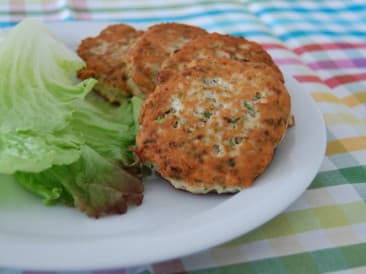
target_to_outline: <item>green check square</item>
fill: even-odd
[[[262,230],[266,238],[272,238],[282,236],[290,235],[295,233],[295,232],[292,228],[286,214],[281,214],[273,219],[269,222],[262,226]]]
[[[258,228],[244,235],[229,242],[222,245],[220,246],[225,247],[230,247],[237,246],[239,245],[257,241],[264,239],[265,237],[261,227]]]
[[[338,170],[332,170],[334,171],[329,171],[321,172],[316,176],[312,183],[311,182],[310,188],[318,188],[335,185],[348,183],[347,181]]]
[[[246,264],[237,264],[233,265],[225,266],[219,269],[219,272],[214,272],[212,273],[223,274],[235,274],[239,273],[248,274],[253,274],[258,273],[253,271],[252,270],[249,264],[245,263]]]
[[[319,218],[313,211],[312,209],[307,209],[305,210],[290,212],[286,213],[288,219],[292,227],[297,233],[301,233],[303,232],[312,230],[317,229],[321,227],[320,223]]]
[[[301,253],[301,254],[282,257],[281,259],[282,263],[286,269],[288,271],[285,273],[308,274],[316,274],[320,273],[315,260],[309,253]]]
[[[366,221],[366,213],[365,215],[366,209],[366,203],[363,201],[359,202],[358,202],[346,204],[342,206],[342,209],[348,221],[348,223],[353,224],[357,223],[364,222]]]
[[[251,268],[253,273],[260,273],[273,274],[277,274],[279,273],[284,274],[288,273],[282,262],[280,258],[271,258],[267,259],[250,262],[249,264]],[[246,274],[246,272],[236,272],[239,273],[244,273]]]
[[[313,210],[314,214],[318,217],[320,224],[322,228],[330,228],[334,227],[341,226],[348,224],[348,220],[344,212],[341,207],[335,206],[325,206],[327,207],[314,208]]]
[[[347,266],[350,267],[355,267],[362,266],[365,264],[366,260],[366,244],[355,244],[357,245],[352,245],[340,248],[344,257],[347,262]]]
[[[212,268],[213,269],[209,269],[195,270],[187,272],[187,274],[221,274],[225,273],[224,270],[220,269],[216,269]],[[178,272],[177,274],[179,274]]]
[[[333,249],[326,249],[318,251],[313,252],[312,255],[314,259],[317,263],[317,265],[321,273],[333,271],[337,271],[338,270],[347,268],[347,263],[341,251],[341,250],[335,248]]]

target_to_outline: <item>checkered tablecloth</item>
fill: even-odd
[[[97,273],[171,274],[175,273],[206,274],[270,274],[335,273],[339,274],[366,273],[366,83],[366,0],[284,1],[219,1],[184,0],[132,1],[47,0],[33,1],[29,0],[5,1],[0,0],[0,27],[9,27],[27,15],[51,21],[90,20],[110,20],[132,24],[140,29],[157,22],[174,21],[198,25],[212,31],[227,33],[258,41],[274,56],[277,63],[291,72],[317,103],[326,121],[328,142],[326,156],[318,174],[307,191],[282,214],[249,234],[217,247],[201,253],[160,263]],[[26,270],[0,269],[1,274],[25,273]]]

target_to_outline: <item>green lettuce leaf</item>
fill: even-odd
[[[85,65],[81,59],[56,39],[45,25],[35,19],[26,19],[8,33],[0,45],[0,139],[0,173],[13,174],[19,183],[31,192],[41,196],[46,204],[61,202],[77,207],[91,216],[98,216],[111,213],[123,213],[127,208],[128,203],[137,204],[141,203],[143,189],[140,174],[131,174],[125,170],[136,162],[130,147],[135,145],[135,136],[138,131],[137,117],[141,106],[141,100],[137,98],[128,99],[118,108],[104,104],[92,102],[87,96],[97,81],[93,79],[81,81],[76,78],[76,73]]]
[[[54,38],[45,25],[33,19],[26,19],[9,32],[0,44],[0,131],[1,135],[0,142],[1,153],[0,158],[0,173],[11,174],[18,170],[38,172],[55,164],[68,164],[75,161],[80,157],[79,146],[83,144],[82,140],[65,131],[69,124],[73,114],[77,101],[82,101],[86,94],[90,92],[96,82],[93,78],[81,82],[75,77],[75,72],[84,66],[84,62],[75,54]]]

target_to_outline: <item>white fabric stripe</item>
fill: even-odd
[[[67,7],[67,0],[59,0],[55,1],[27,1],[26,0],[24,4],[20,4],[16,5],[15,0],[12,4],[10,0],[5,2],[10,2],[11,4],[12,5],[1,3],[0,4],[0,9],[2,12],[6,12],[10,11],[10,7],[12,8],[11,11],[42,11],[51,11]]]
[[[332,132],[336,137],[336,139],[353,138],[353,137],[366,136],[366,129],[365,125],[349,125],[343,124],[341,125],[334,125],[327,128],[330,128]]]
[[[316,102],[319,108],[322,112],[323,113],[339,113],[341,112],[351,114],[355,116],[355,117],[359,117],[356,113],[352,111],[352,109],[345,105],[340,102],[340,103],[334,102],[336,103],[328,102]],[[331,125],[327,125],[327,129],[332,130],[332,126]],[[330,140],[332,140],[328,138],[328,142]]]
[[[351,49],[331,49],[331,51],[324,51],[326,50],[320,51],[314,51],[306,52],[302,54],[302,58],[306,58],[307,60],[318,61],[326,60],[345,59],[350,58],[350,56],[357,55],[360,57],[360,51],[366,50],[366,47],[365,49],[359,48],[361,49],[355,48],[356,49],[349,48]]]
[[[284,23],[280,24],[275,24],[274,27],[279,28],[285,28],[292,25],[291,19],[296,24],[304,23],[304,25],[309,27],[313,26],[312,29],[316,30],[316,26],[314,23],[310,22],[306,24],[304,22],[307,18],[315,20],[322,22],[323,21],[325,25],[330,17],[328,13],[320,11],[315,11],[310,14],[305,14],[301,12],[291,11],[286,11],[286,14],[280,13],[283,19],[289,19],[289,22]],[[348,11],[342,12],[342,16],[338,16],[332,15],[333,20],[337,23],[337,19],[344,21],[349,20],[349,23],[344,26],[346,28],[343,28],[341,24],[334,23],[330,26],[333,27],[342,29],[349,28],[355,26],[356,28],[357,23],[365,17],[366,12],[356,14],[352,12]],[[260,9],[256,10],[252,9],[254,12],[259,13],[259,15],[263,21],[267,22],[267,24],[271,25],[271,22],[276,22],[273,16],[274,13],[260,13],[265,9]],[[296,23],[297,19],[301,15],[302,20]]]
[[[158,8],[162,6],[169,6],[180,5],[184,6],[193,5],[200,5],[200,2],[196,0],[168,0],[168,4],[166,0],[155,0],[151,1],[147,0],[131,1],[124,1],[106,0],[100,1],[91,0],[87,1],[82,1],[79,3],[76,1],[71,3],[71,6],[77,8],[85,8],[84,2],[88,3],[92,3],[93,9],[100,8],[132,8],[145,7]],[[227,1],[220,0],[218,1],[212,1],[208,4],[204,4],[201,6],[218,5],[230,5],[243,8],[243,5],[235,2],[227,3]],[[172,7],[172,9],[178,8],[180,7]],[[203,1],[201,2],[205,3],[208,1]]]
[[[301,22],[297,22],[295,21],[292,23],[284,25],[280,25],[274,26],[278,34],[280,34],[280,35],[298,31],[300,30],[303,31],[310,31],[308,32],[317,31],[337,32],[341,32],[341,33],[349,31],[350,27],[346,25],[333,25],[329,24],[323,25],[315,25],[311,23]],[[356,24],[352,27],[352,31],[358,31],[363,32],[364,30],[363,25],[358,24],[357,26]]]
[[[364,201],[357,192],[352,185],[347,184],[345,185],[338,185],[321,188],[311,189],[306,190],[300,198],[293,203],[290,207],[286,209],[286,212],[292,212],[302,210],[327,206],[331,206],[345,204]],[[365,185],[366,183],[361,183]]]
[[[330,36],[319,34],[310,34],[312,35],[307,35],[294,37],[290,37],[286,39],[286,43],[291,43],[292,47],[293,47],[314,43],[315,40],[318,43],[329,43],[342,42],[346,41],[350,43],[360,43],[365,42],[363,38],[359,36],[348,35]],[[275,30],[273,30],[276,35],[278,35]]]
[[[68,0],[58,0],[56,1],[38,1],[36,2],[41,2],[41,6],[42,10],[51,11],[55,9],[66,8],[68,7]],[[28,10],[39,10],[40,5],[32,3],[34,1],[25,1],[25,9]]]
[[[353,167],[354,166],[359,165],[364,163],[364,159],[366,159],[366,152],[365,150],[361,150],[359,151],[355,151],[350,154],[347,154],[347,157],[352,158],[349,160],[345,159],[345,155],[341,154],[339,155],[335,155],[327,158],[334,163],[337,167],[336,169]]]
[[[334,0],[333,0],[331,5],[330,6],[328,2],[314,2],[310,1],[294,2],[292,3],[288,1],[277,1],[273,3],[269,2],[263,2],[252,5],[259,8],[264,7],[272,7],[274,6],[278,8],[299,7],[306,9],[313,10],[321,9],[326,8],[330,8],[334,9],[341,8],[341,9],[347,7],[347,6],[344,1]],[[347,1],[347,3],[354,4],[361,4],[365,3],[361,1],[356,1],[352,0],[354,1]]]
[[[42,20],[62,20],[70,18],[70,11],[68,10],[62,10],[61,12],[57,13],[48,14],[42,15],[32,15],[32,18],[36,18]],[[14,15],[10,16],[0,16],[0,21],[8,22],[19,21],[25,18],[25,16],[23,15]]]
[[[342,204],[354,202],[362,199],[354,187],[346,187],[349,185],[340,185],[337,187],[328,187],[327,190],[330,195],[335,201],[338,204]],[[359,183],[361,184],[366,186],[366,183]]]
[[[354,93],[366,91],[366,89],[365,85],[360,85],[360,82],[358,81],[356,82],[351,82],[344,85],[341,89],[347,91],[352,94]],[[362,81],[365,83],[365,80]],[[366,57],[366,52],[365,55]]]
[[[335,170],[339,168],[340,167],[338,167],[327,157],[325,157],[322,164],[320,168],[320,171],[326,171]]]
[[[303,248],[308,251],[313,250],[318,250],[324,248],[324,246],[328,247],[333,245],[332,244],[327,237],[326,232],[325,230],[313,230],[315,231],[310,231],[305,233],[297,234],[298,238]]]
[[[357,235],[360,240],[360,242],[365,242],[366,244],[366,223],[362,223],[358,224],[353,224],[352,227],[353,232]]]
[[[181,258],[181,260],[183,264],[185,269],[188,270],[198,269],[204,267],[208,268],[211,267],[217,267],[217,264],[210,251],[206,250],[204,251],[196,254]]]
[[[244,18],[246,15],[250,15],[246,9],[240,6],[227,4],[221,5],[210,5],[202,6],[196,5],[186,6],[179,8],[166,9],[162,8],[153,10],[149,9],[134,10],[126,9],[127,10],[122,9],[114,10],[115,11],[97,12],[93,13],[94,5],[92,9],[91,8],[92,13],[89,13],[86,11],[81,11],[76,14],[83,14],[87,13],[91,15],[94,19],[97,16],[112,18],[115,18],[115,16],[123,15],[129,18],[159,17],[160,16],[183,16],[188,15],[192,13],[208,13],[211,11],[215,11],[219,10],[223,11],[228,10],[227,14],[230,14],[232,10],[235,10],[235,13],[242,14]],[[165,5],[160,6],[164,7]]]
[[[266,240],[261,240],[263,241],[259,241],[242,245],[237,248],[229,247],[221,248],[223,247],[214,248],[207,252],[210,254],[210,260],[207,260],[207,254],[201,253],[189,256],[183,258],[184,265],[187,271],[195,270],[205,268],[216,267],[219,265],[221,266],[252,261],[257,259],[274,257],[275,255],[273,252],[270,242]]]
[[[269,22],[276,22],[280,21],[280,24],[275,23],[275,26],[281,27],[281,26],[285,27],[289,24],[294,24],[298,25],[303,24],[312,24],[317,23],[324,24],[332,26],[340,26],[344,21],[348,22],[344,25],[347,27],[357,24],[358,20],[355,20],[355,17],[351,18],[340,16],[336,16],[340,21],[334,20],[334,16],[330,16],[326,13],[323,15],[318,15],[317,17],[313,17],[312,14],[303,14],[299,19],[298,13],[292,12],[293,13],[288,12],[284,13],[276,12],[270,13],[261,14],[262,20]],[[308,19],[311,22],[307,22]],[[264,9],[259,9],[262,10]]]
[[[360,117],[366,117],[366,109],[364,105],[365,104],[360,104],[356,106],[351,109]]]
[[[353,75],[363,73],[365,73],[365,69],[364,67],[356,68],[346,68],[342,67],[344,68],[323,68],[314,70],[317,75],[321,78],[326,80],[334,77],[346,75]],[[352,94],[348,88],[348,83],[344,83],[333,88],[338,94],[339,90],[340,90],[344,89],[343,90],[348,92],[348,94]],[[362,85],[359,84],[362,83],[366,83],[366,80],[357,80],[350,83],[355,83],[358,85],[358,89],[356,92],[364,91],[366,90],[366,86]],[[314,61],[302,60],[306,64],[312,63]],[[332,61],[331,58],[327,60]],[[337,59],[332,59],[335,61],[337,61]],[[344,58],[347,59],[352,59],[350,58]],[[365,55],[366,57],[366,53],[365,51]]]

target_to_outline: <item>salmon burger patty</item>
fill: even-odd
[[[77,76],[81,79],[86,79],[92,77],[98,80],[98,82],[94,89],[98,93],[104,97],[109,101],[113,103],[119,103],[122,99],[131,94],[131,92],[127,84],[126,60],[128,49],[134,44],[136,40],[142,33],[142,31],[138,31],[126,24],[117,24],[106,27],[97,37],[90,37],[83,40],[77,50],[78,55],[86,62],[86,67],[80,71]]]
[[[157,87],[144,103],[140,115],[141,130],[138,134],[136,153],[143,161],[150,164],[175,187],[195,193],[219,192],[217,193],[236,192],[251,185],[257,176],[263,172],[271,161],[276,147],[285,134],[291,107],[289,93],[272,67],[263,63],[243,62],[225,58],[208,58],[197,60],[188,65],[185,69]]]
[[[144,98],[155,90],[157,74],[159,73],[162,62],[172,54],[181,48],[183,45],[191,40],[207,33],[205,30],[197,27],[183,24],[173,23],[164,23],[151,26],[138,40],[133,47],[130,48],[128,55],[128,82],[129,86],[132,90],[134,95]]]
[[[183,70],[192,60],[208,58],[227,58],[245,62],[262,62],[272,67],[275,72],[277,73],[280,80],[285,81],[280,70],[273,61],[271,57],[258,43],[247,40],[241,37],[234,37],[229,35],[225,35],[217,33],[212,33],[200,37],[187,43],[178,51],[163,62],[158,78],[159,82],[167,81],[171,76]]]

